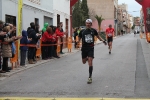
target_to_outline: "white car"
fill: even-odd
[[[81,30],[86,29],[86,26],[80,26],[80,28]]]

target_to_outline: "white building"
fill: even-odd
[[[58,26],[56,25],[60,22],[63,22],[64,26],[63,27],[64,31],[67,31],[68,28],[68,33],[70,33],[70,0],[23,0],[22,18],[22,29],[26,30],[30,25],[31,22],[35,22],[35,23],[40,25],[40,29],[42,29],[44,25],[45,22],[48,22],[50,26],[51,25]],[[18,0],[0,0],[0,20],[17,25],[18,13]]]
[[[60,22],[63,22],[63,28],[66,33],[67,30],[69,34],[70,32],[70,0],[53,0],[53,14],[54,12],[53,21],[53,25],[56,26],[58,26],[56,25]],[[70,37],[70,34],[69,35]]]

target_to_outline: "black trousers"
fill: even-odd
[[[51,58],[53,55],[53,46],[48,46],[48,58]],[[48,42],[48,44],[54,44],[52,42]]]
[[[36,55],[37,47],[36,49],[35,47],[34,58],[33,58],[35,61]]]
[[[2,70],[4,71],[8,70],[8,57],[3,57],[3,61]]]
[[[62,53],[63,45],[63,43],[60,45],[60,53]],[[59,38],[61,39],[61,42],[63,42],[63,38],[64,37]]]
[[[34,59],[35,51],[36,48],[34,47],[29,47],[28,50],[28,57],[29,61],[31,58],[33,60]]]
[[[43,46],[41,47],[42,55],[42,59],[48,59],[49,54],[48,53],[48,46]],[[42,42],[42,44],[47,44],[47,42]]]
[[[56,53],[57,47],[57,45],[54,45],[52,48],[52,56],[55,57],[57,56],[57,51]],[[53,44],[56,44],[58,42],[53,42]]]
[[[20,61],[20,65],[23,66],[25,65],[26,56],[26,52],[28,51],[25,50],[20,50],[20,54],[21,56]]]

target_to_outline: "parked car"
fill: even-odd
[[[86,29],[86,26],[80,26],[80,28],[81,30]]]

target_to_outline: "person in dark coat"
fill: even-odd
[[[28,56],[29,64],[35,64],[34,60],[33,62],[35,55],[36,49],[37,39],[40,39],[41,35],[36,33],[35,28],[35,24],[36,23],[32,22],[30,23],[30,27],[28,31],[27,30],[28,34],[28,38],[32,39],[30,42],[30,44],[34,45],[36,47],[29,47],[28,50]]]
[[[75,28],[74,35],[74,39],[75,43],[74,41],[74,45],[75,49],[77,45],[76,39],[76,36],[78,36],[78,32],[77,34],[78,28]]]
[[[25,64],[26,56],[28,48],[27,46],[20,46],[20,57],[21,55],[20,62],[20,66],[27,66]],[[20,44],[22,44],[27,45],[31,40],[30,38],[28,41],[27,35],[27,31],[23,30],[22,33],[22,39],[20,40]]]
[[[54,26],[51,25],[50,27],[52,28],[52,34],[49,35],[52,36],[52,39],[50,40],[52,44],[55,44],[52,46],[52,51],[51,52],[52,56],[56,58],[60,58],[57,54],[56,50],[57,52],[57,45],[54,45],[57,44],[58,37],[57,36],[55,32],[56,32],[56,28],[58,27]]]

